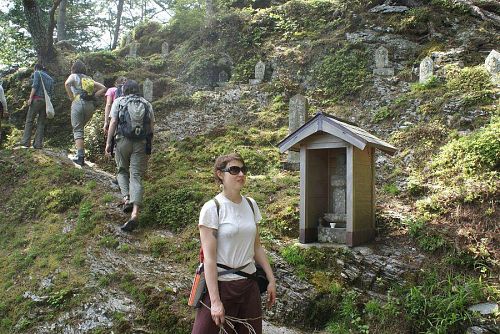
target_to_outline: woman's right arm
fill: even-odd
[[[105,114],[103,130],[106,135],[108,130],[109,124],[109,117],[111,108],[113,101],[113,96],[111,95],[107,95],[106,97]]]
[[[65,83],[65,89],[68,96],[71,101],[73,101],[74,97],[72,90],[71,92],[71,87],[73,80],[72,76],[70,75],[67,79]]]
[[[200,232],[200,236],[204,257],[204,265],[205,277],[211,303],[211,316],[216,325],[219,326],[224,323],[225,310],[220,298],[218,287],[218,278],[216,257],[217,247],[217,231],[218,230],[201,225],[199,226]]]

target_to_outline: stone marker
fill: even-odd
[[[260,61],[256,64],[255,69],[255,79],[259,80],[262,82],[264,79],[265,75],[266,65],[264,62]]]
[[[263,82],[265,75],[266,65],[263,61],[259,61],[255,66],[255,79],[250,79],[249,83],[255,85],[255,84],[259,84]]]
[[[289,105],[289,135],[303,125],[306,121],[307,117],[307,112],[308,104],[307,99],[302,95],[298,94],[290,98]],[[299,164],[300,160],[300,154],[297,152],[288,151],[287,163],[292,164]]]
[[[433,60],[429,57],[425,57],[421,62],[419,68],[419,82],[423,84],[427,82],[433,75],[433,69],[434,65]]]
[[[373,74],[378,75],[394,76],[394,68],[389,67],[388,52],[388,51],[385,47],[381,46],[375,51],[375,61],[376,67],[373,71]]]
[[[169,46],[168,42],[164,41],[166,42],[163,42],[161,47],[161,49],[162,47],[161,52],[163,56],[167,56],[169,53]]]
[[[130,33],[126,35],[125,45],[129,45],[132,41],[132,37]]]
[[[137,57],[137,53],[138,47],[139,46],[137,42],[134,41],[134,42],[130,44],[129,55],[131,57]]]
[[[492,50],[487,57],[485,61],[485,67],[488,72],[492,75],[492,79],[495,84],[500,85],[500,53],[495,50]]]
[[[227,83],[229,80],[229,76],[227,72],[223,71],[221,71],[218,76],[218,85],[221,86],[227,84]]]
[[[144,81],[143,88],[143,97],[150,102],[153,100],[153,82],[148,78]]]

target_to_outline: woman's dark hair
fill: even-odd
[[[123,87],[123,91],[124,95],[135,94],[139,94],[139,87],[138,83],[134,80],[128,80],[124,83]]]
[[[38,63],[36,65],[35,63],[34,69],[37,71],[42,71],[40,70],[46,71],[46,69],[42,64]]]
[[[232,161],[238,161],[245,165],[244,161],[240,154],[236,153],[231,153],[229,154],[220,156],[215,160],[214,169],[214,178],[216,183],[218,184],[222,184],[222,180],[218,177],[217,172],[219,170],[226,168],[227,164]]]
[[[127,80],[127,78],[123,76],[118,76],[120,77],[117,77],[114,83],[115,87],[117,87],[124,84]]]
[[[78,74],[86,74],[87,71],[86,66],[81,60],[76,60],[72,66],[71,69],[71,73]]]

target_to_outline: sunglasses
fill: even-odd
[[[241,171],[244,175],[247,173],[247,169],[246,166],[241,167],[237,166],[231,166],[231,167],[220,169],[223,172],[228,172],[232,175],[238,175]]]

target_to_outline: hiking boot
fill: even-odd
[[[134,230],[137,226],[138,224],[136,220],[132,219],[128,221],[125,224],[120,227],[122,231],[126,232],[130,232]]]
[[[128,202],[123,204],[123,209],[121,210],[125,213],[131,213],[133,210],[133,203],[130,203]]]
[[[72,161],[76,164],[81,165],[79,166],[84,166],[84,157],[82,156],[78,156],[72,159]]]

